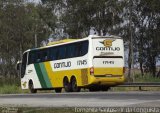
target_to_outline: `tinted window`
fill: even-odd
[[[57,60],[58,54],[57,48],[55,47],[51,47],[53,48],[49,48],[49,54],[48,52],[49,56],[49,59],[47,60]]]
[[[43,62],[48,61],[47,50],[49,49],[44,49],[40,51],[40,60],[41,58],[40,62]]]
[[[29,54],[28,65],[31,64],[36,63],[37,59],[37,55],[38,57],[37,52],[38,51],[30,51]]]
[[[84,41],[83,43],[82,41],[81,54],[82,56],[88,53],[88,44],[89,46],[88,41]]]
[[[29,54],[28,64],[38,63],[48,61],[48,49],[44,49],[42,50],[38,50],[30,51]]]
[[[88,41],[80,41],[82,42],[71,43],[73,44],[68,44],[61,46],[54,47],[42,49],[40,50],[34,50],[29,52],[29,59],[28,64],[38,63],[42,62],[55,60],[68,58],[79,57],[84,55],[87,54],[88,50]]]
[[[71,58],[75,56],[75,51],[76,47],[75,49],[75,44],[69,44],[68,46],[67,44],[66,54],[66,58]]]
[[[66,53],[66,47],[64,46],[60,46],[58,49],[58,59],[63,59],[67,56],[65,55]]]
[[[77,57],[81,56],[81,51],[82,45],[79,41],[79,43],[76,43],[75,52],[74,50],[75,53],[75,57]]]
[[[81,41],[83,42],[79,42],[71,44],[66,45],[67,49],[66,47],[66,58],[79,57],[84,55],[87,54],[88,50],[88,41]]]

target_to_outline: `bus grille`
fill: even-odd
[[[81,72],[82,85],[85,85],[86,84],[87,86],[88,82],[88,75],[87,77],[88,73],[88,70],[86,69],[82,69]]]

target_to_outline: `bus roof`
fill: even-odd
[[[99,38],[117,38],[115,39],[120,38],[120,39],[122,38],[114,35],[106,36],[90,35],[88,37],[80,39],[66,39],[53,42],[48,43],[47,46],[40,47],[38,48],[29,49],[24,52],[24,53],[30,51],[34,50],[38,50],[50,47],[57,45],[59,45],[69,43],[80,41],[81,41],[92,38],[92,39]]]
[[[61,40],[48,43],[47,46],[59,44],[68,42],[78,40],[76,39],[63,39],[65,40]]]

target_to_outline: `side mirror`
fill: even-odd
[[[18,70],[19,71],[21,67],[21,63],[23,62],[19,61],[18,61],[16,65],[16,70]]]

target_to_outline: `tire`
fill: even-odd
[[[37,93],[37,90],[35,89],[34,88],[33,82],[31,81],[29,81],[29,87],[30,93]]]
[[[55,92],[57,93],[61,93],[62,89],[63,88],[55,88]]]
[[[77,82],[75,77],[74,76],[71,80],[71,85],[73,93],[74,92],[80,92],[80,87],[77,86]]]
[[[72,92],[71,85],[69,82],[68,78],[66,76],[63,81],[63,86],[66,92]]]

